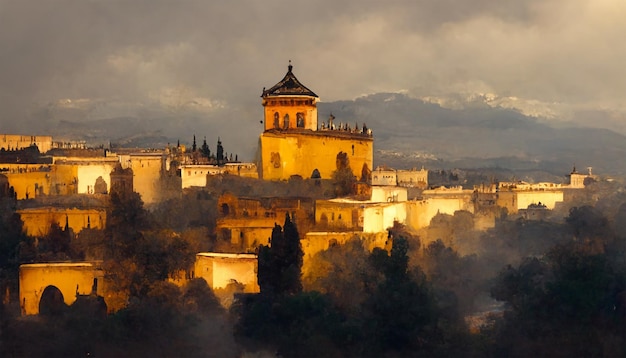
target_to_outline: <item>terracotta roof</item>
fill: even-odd
[[[300,83],[293,73],[292,70],[293,66],[289,64],[287,73],[283,79],[275,85],[269,89],[263,90],[262,97],[273,96],[307,96],[318,97],[315,93]]]

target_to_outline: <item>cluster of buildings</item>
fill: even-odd
[[[467,211],[473,214],[475,229],[493,228],[504,207],[509,214],[523,213],[527,217],[542,217],[540,213],[554,208],[561,203],[567,190],[583,188],[586,179],[594,177],[591,173],[582,174],[573,169],[568,184],[509,182],[492,183],[469,189],[460,187],[428,188],[428,169],[399,170],[373,165],[374,132],[365,125],[338,123],[333,115],[319,124],[317,106],[320,98],[297,79],[290,63],[286,76],[275,85],[262,91],[263,119],[264,129],[260,136],[259,155],[255,163],[243,163],[225,154],[219,140],[215,154],[196,148],[195,140],[191,151],[180,144],[160,150],[98,149],[90,156],[71,156],[72,150],[54,151],[60,149],[84,148],[84,144],[55,144],[50,136],[0,136],[0,152],[14,152],[35,147],[46,154],[46,160],[36,163],[14,162],[0,164],[0,194],[26,202],[36,201],[40,205],[21,205],[19,210],[29,235],[44,235],[52,220],[70,227],[77,233],[86,228],[102,229],[106,222],[105,198],[112,188],[119,186],[139,193],[145,204],[149,205],[182,195],[185,189],[206,186],[210,177],[228,175],[272,181],[308,179],[314,182],[332,178],[334,172],[345,163],[357,180],[354,190],[358,195],[331,199],[308,196],[241,196],[226,192],[217,199],[219,217],[216,224],[216,237],[231,243],[234,253],[198,253],[194,277],[204,277],[214,289],[223,288],[234,280],[243,285],[245,292],[257,292],[255,251],[260,244],[268,244],[274,224],[282,224],[286,214],[292,215],[300,229],[306,271],[308,260],[318,252],[357,236],[370,248],[386,246],[388,228],[399,222],[414,231],[427,227],[436,215]],[[101,270],[95,263],[77,267],[73,264],[37,264],[23,266],[30,276],[25,275],[20,299],[25,301],[25,314],[37,313],[36,304],[32,303],[47,285],[77,287],[54,281],[72,280],[73,274],[64,276],[58,272],[81,272],[81,290],[87,292],[93,288],[89,282],[102,277]],[[82,198],[68,206],[57,198],[75,194]]]

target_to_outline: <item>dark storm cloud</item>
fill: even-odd
[[[216,2],[212,1],[82,0],[27,1],[0,0],[0,125],[8,130],[23,117],[58,115],[68,108],[88,119],[163,111],[167,114],[210,113],[218,109],[230,109],[237,119],[261,115],[258,97],[263,86],[273,86],[285,73],[288,60],[292,60],[298,77],[325,100],[351,99],[364,94],[382,91],[406,91],[420,97],[478,93],[506,97],[508,102],[523,108],[530,101],[537,112],[543,105],[554,111],[592,109],[623,111],[622,99],[626,93],[622,70],[626,52],[619,44],[626,26],[621,19],[626,15],[626,6],[617,0],[486,1],[423,0],[294,2],[281,0]]]

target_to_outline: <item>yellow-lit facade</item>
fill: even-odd
[[[259,177],[265,180],[287,180],[293,176],[308,178],[312,177],[314,172],[319,172],[321,179],[329,179],[337,168],[337,155],[341,152],[346,153],[352,170],[355,176],[360,177],[363,169],[371,171],[373,163],[373,140],[370,131],[350,128],[346,125],[336,125],[331,118],[328,125],[318,126],[317,103],[319,99],[316,94],[301,84],[292,73],[292,66],[289,66],[288,72],[280,82],[271,88],[263,91],[262,102],[264,109],[264,131],[260,137],[259,148],[260,158]]]
[[[373,140],[369,138],[357,138],[350,136],[340,136],[329,131],[320,131],[316,132],[264,132],[260,140],[260,149],[262,158],[261,175],[264,180],[286,180],[295,174],[309,179],[317,168],[322,179],[330,179],[333,173],[337,168],[336,159],[340,152],[347,153],[351,169],[356,177],[360,178],[364,166],[370,171],[373,163]]]
[[[87,262],[80,263],[49,263],[27,264],[20,266],[19,277],[19,292],[21,309],[22,315],[35,315],[39,313],[39,305],[42,294],[48,286],[53,286],[59,289],[62,293],[65,304],[70,305],[77,299],[77,294],[86,295],[92,293],[92,288],[97,287],[96,295],[104,296],[105,288],[103,284],[104,272],[95,264]],[[93,285],[97,282],[96,286]]]
[[[224,289],[230,284],[236,282],[244,286],[242,292],[249,293],[257,293],[261,291],[257,280],[258,263],[257,256],[253,254],[204,253],[197,253],[194,268],[194,276],[197,278],[203,278],[212,289]]]
[[[34,208],[22,209],[17,211],[23,221],[26,234],[32,236],[44,236],[48,233],[52,223],[56,223],[63,228],[67,224],[76,234],[87,228],[96,229],[104,229],[106,221],[106,212],[105,208],[97,209],[61,208],[49,207],[43,207],[41,208]]]
[[[42,195],[65,195],[77,193],[78,175],[78,171],[77,166],[60,166],[49,164],[0,164],[3,170],[0,174],[5,176],[8,181],[8,185],[12,187],[18,200],[29,199],[35,198]]]

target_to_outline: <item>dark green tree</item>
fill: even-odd
[[[262,293],[267,294],[286,295],[298,293],[302,291],[301,275],[301,270],[303,262],[303,253],[300,242],[299,234],[295,225],[287,212],[283,228],[276,224],[272,232],[272,236],[270,242],[270,246],[261,245],[259,249],[258,262],[258,273],[259,283]]]
[[[211,152],[208,145],[207,146],[206,137],[204,137],[204,139],[203,143],[201,147],[201,152],[204,157],[209,158],[211,154]]]
[[[372,266],[381,273],[384,277],[376,289],[364,303],[363,312],[365,336],[370,338],[365,346],[366,351],[370,353],[376,352],[380,353],[390,351],[406,352],[412,350],[427,352],[436,345],[437,334],[437,310],[435,302],[427,283],[425,275],[419,271],[411,273],[408,266],[408,241],[403,237],[394,237],[390,255],[386,250],[375,248],[370,257]]]
[[[500,273],[492,290],[492,296],[509,304],[510,309],[506,312],[504,321],[496,340],[497,355],[520,357],[532,355],[558,357],[585,356],[624,356],[626,352],[626,305],[623,300],[626,295],[626,273],[622,267],[605,254],[595,254],[576,242],[566,245],[555,246],[545,257],[527,259],[518,268],[508,267]]]
[[[224,148],[223,149],[222,143],[219,137],[218,137],[216,153],[216,157],[217,163],[218,165],[222,165],[225,163]]]

